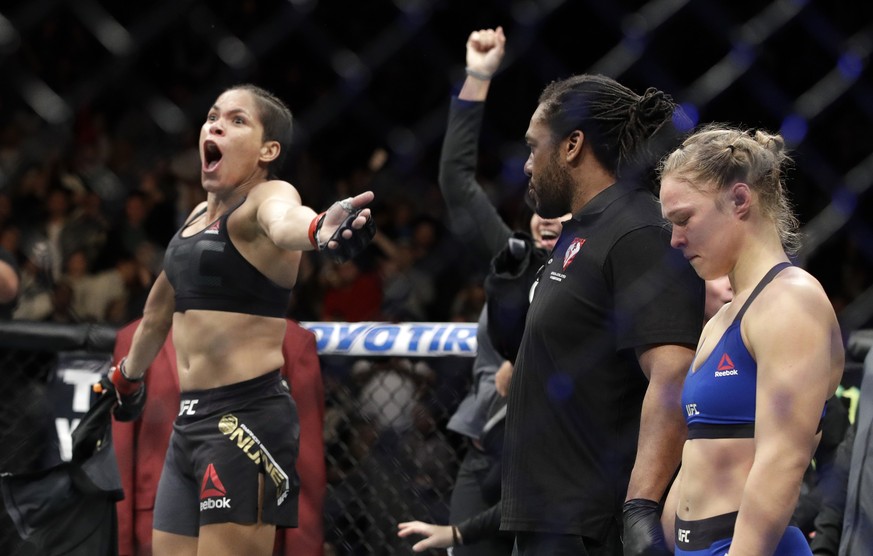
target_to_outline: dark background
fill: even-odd
[[[106,150],[106,167],[130,190],[143,170],[164,166],[181,179],[197,175],[196,136],[207,108],[225,86],[250,81],[272,90],[289,104],[296,117],[296,144],[286,175],[310,206],[321,209],[338,196],[372,186],[378,194],[376,209],[400,197],[409,200],[423,213],[442,219],[442,204],[436,184],[437,164],[449,97],[463,79],[465,40],[472,29],[504,25],[508,39],[506,62],[493,84],[482,139],[481,179],[510,219],[526,184],[521,165],[527,155],[522,138],[540,91],[548,82],[577,72],[607,73],[639,92],[652,85],[668,92],[699,122],[720,121],[783,132],[797,161],[789,176],[789,188],[809,239],[797,260],[822,280],[848,332],[871,322],[873,311],[873,242],[870,191],[873,180],[873,93],[869,67],[873,36],[873,2],[858,0],[777,1],[691,0],[458,1],[442,0],[263,0],[143,2],[108,0],[4,0],[0,5],[0,193],[12,192],[29,165],[51,163],[75,167],[91,147]],[[385,149],[389,161],[376,176],[366,168],[375,149]]]

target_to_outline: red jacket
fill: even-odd
[[[152,517],[157,487],[174,420],[178,412],[180,400],[175,350],[169,337],[146,374],[148,397],[142,417],[133,423],[120,423],[113,420],[113,441],[126,498],[117,504],[120,556],[151,556]],[[278,530],[274,555],[323,556],[323,504],[326,482],[323,436],[324,401],[321,373],[314,335],[289,319],[283,346],[285,362],[282,373],[289,381],[292,395],[296,403],[301,426],[300,449],[297,467],[301,485],[298,528]],[[129,351],[138,320],[118,331],[114,354],[116,362]]]

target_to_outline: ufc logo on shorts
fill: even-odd
[[[193,400],[182,400],[180,405],[179,416],[183,415],[196,415],[195,407],[198,403],[200,401],[195,399]]]
[[[677,534],[677,538],[679,542],[687,543],[689,542],[690,530],[688,530],[678,529]]]

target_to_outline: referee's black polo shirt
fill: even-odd
[[[642,402],[647,383],[633,351],[638,346],[668,343],[696,346],[703,322],[704,285],[678,250],[669,247],[670,232],[661,216],[659,202],[649,191],[634,184],[618,182],[599,194],[571,219],[564,223],[562,234],[535,287],[510,391],[504,454],[502,529],[521,531],[544,531],[601,538],[620,515],[636,451]]]

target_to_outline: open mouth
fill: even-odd
[[[213,141],[205,141],[203,147],[203,155],[204,171],[212,171],[217,167],[221,160],[222,154],[218,146]]]

